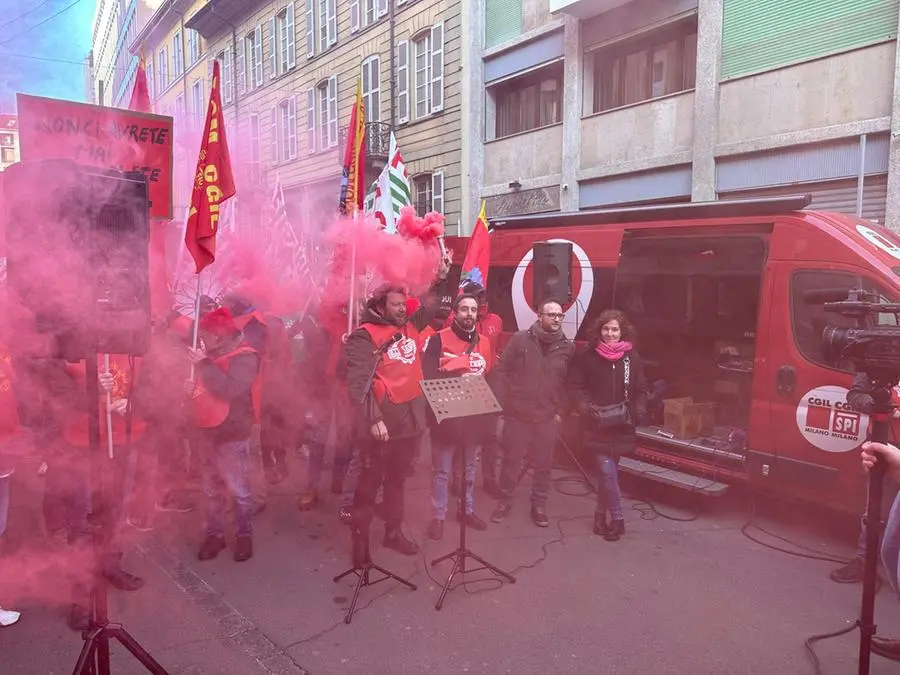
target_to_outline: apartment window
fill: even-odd
[[[388,0],[351,0],[350,5],[350,18],[351,24],[350,28],[351,32],[357,32],[361,27],[365,27],[373,24],[388,13]]]
[[[184,94],[178,94],[175,101],[175,119],[177,123],[184,123],[186,114]]]
[[[177,31],[174,35],[172,40],[173,54],[173,70],[172,77],[176,78],[182,75],[184,68],[184,56],[182,35],[180,31]]]
[[[160,49],[157,55],[158,90],[161,93],[168,87],[168,64],[167,51],[165,47]]]
[[[198,32],[194,30],[187,30],[188,48],[188,65],[191,66],[198,62],[200,58],[201,49],[200,48],[200,36]]]
[[[278,164],[279,160],[278,125],[278,107],[276,106],[270,110],[270,151],[271,163],[273,166]]]
[[[381,105],[380,96],[380,58],[377,56],[373,56],[363,62],[361,76],[362,80],[361,85],[367,120],[371,122],[379,122]]]
[[[282,161],[286,161],[296,159],[297,155],[296,120],[296,99],[293,97],[281,102],[278,107],[279,121],[280,156]]]
[[[294,7],[292,3],[269,21],[269,32],[270,52],[269,59],[270,79],[273,79],[296,66],[296,50],[294,16]]]
[[[443,24],[437,24],[413,41],[414,53],[414,86],[416,118],[420,119],[443,110],[444,65],[444,58]]]
[[[262,27],[258,24],[255,29],[246,35],[244,42],[245,53],[246,57],[246,81],[248,89],[253,89],[262,86],[263,82],[263,54]]]
[[[259,184],[261,177],[260,138],[260,128],[259,115],[254,113],[250,115],[249,119],[250,135],[250,153],[248,172],[251,184]]]
[[[191,107],[192,123],[199,125],[204,123],[205,119],[205,114],[203,96],[203,84],[202,80],[197,80],[192,84],[191,91]]]
[[[412,190],[416,212],[419,217],[423,217],[432,210],[443,214],[444,204],[444,176],[442,170],[431,173],[418,175],[412,178]]]
[[[145,71],[149,97],[151,101],[154,99],[155,84],[154,77],[154,70],[152,56],[151,59],[145,63]]]
[[[317,88],[312,88],[307,90],[307,140],[308,152],[311,154],[316,151],[316,102]]]
[[[564,62],[558,62],[551,65],[518,77],[513,78],[492,88],[491,92],[495,105],[495,116],[496,122],[495,137],[500,138],[562,122],[562,105],[564,70]]]
[[[696,16],[689,20],[678,22],[663,30],[596,51],[593,55],[593,112],[600,112],[692,89],[695,85],[696,69],[697,25]]]
[[[224,103],[232,102],[233,97],[232,51],[230,47],[219,53],[216,57],[221,66],[221,80],[220,85]]]
[[[396,67],[397,109],[398,123],[402,124],[408,122],[410,113],[409,96],[409,41],[402,41],[397,44]]]
[[[317,148],[322,149],[334,147],[338,145],[337,93],[337,76],[333,76],[318,85],[316,89],[318,122],[318,130]]]
[[[7,164],[14,163],[16,159],[15,147],[0,147],[0,162]]]
[[[337,0],[307,0],[306,27],[307,57],[315,56],[316,52],[322,53],[337,42]]]

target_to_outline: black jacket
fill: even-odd
[[[629,408],[634,422],[639,423],[646,419],[647,405],[647,388],[642,359],[638,353],[633,350],[619,362],[610,361],[598,355],[592,345],[574,356],[570,370],[569,384],[574,408],[586,420],[585,427],[592,435],[611,436],[634,432],[634,428],[600,430],[592,428],[589,421],[588,411],[591,405],[603,407],[625,402],[624,371],[624,361],[628,358],[629,372]]]
[[[872,392],[873,384],[868,376],[864,373],[857,373],[855,377],[846,398],[846,401],[854,411],[869,414],[875,413],[875,402]]]
[[[356,434],[363,439],[371,439],[371,425],[384,421],[391,439],[403,438],[419,435],[426,427],[426,402],[423,395],[407,403],[395,404],[386,399],[378,404],[371,395],[372,376],[383,355],[376,349],[369,333],[360,327],[348,337],[345,351],[346,357],[346,381],[352,405],[356,412]],[[418,311],[407,319],[417,332],[422,330],[432,320],[433,310],[426,309],[430,303],[424,302]],[[367,308],[360,322],[378,325],[386,325],[386,321],[372,310]],[[428,293],[444,293],[446,281],[438,281]]]
[[[541,345],[532,328],[514,334],[501,355],[493,377],[493,389],[503,409],[504,415],[526,423],[545,423],[551,421],[556,415],[564,412],[566,400],[565,382],[570,361],[574,353],[574,343],[562,334],[557,342],[547,345]]]
[[[490,423],[496,424],[496,414],[477,415],[468,417],[447,419],[439,424],[431,411],[429,411],[428,418],[432,438],[448,443],[462,443],[470,446],[480,444],[487,435]],[[440,360],[443,353],[442,334],[439,332],[429,338],[427,346],[422,356],[422,363],[425,379],[438,379],[463,376],[461,374],[454,375],[440,371]],[[478,340],[489,340],[474,331],[466,333],[454,323],[450,327],[459,338],[469,342],[473,350],[477,350]]]

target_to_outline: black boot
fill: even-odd
[[[386,528],[385,535],[383,542],[383,546],[394,550],[404,555],[411,556],[418,554],[419,549],[416,543],[406,538],[401,530],[398,526],[397,528]]]
[[[611,519],[608,529],[608,532],[604,535],[604,539],[611,542],[618,541],[625,532],[624,519]]]
[[[593,534],[600,536],[605,536],[609,530],[606,518],[606,513],[596,513],[595,511],[593,530]]]
[[[144,585],[143,579],[127,572],[120,567],[114,567],[103,572],[104,578],[115,588],[122,591],[135,591],[141,589]]]

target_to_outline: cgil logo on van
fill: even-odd
[[[573,241],[565,239],[551,239],[547,241],[558,243],[570,243],[573,247],[573,252],[578,262],[578,269],[573,271],[573,287],[577,279],[579,271],[581,281],[573,302],[565,308],[566,314],[561,327],[568,338],[574,339],[589,309],[593,293],[594,277],[592,264],[583,248]],[[526,291],[526,272],[531,265],[533,258],[533,249],[529,248],[517,266],[514,275],[512,285],[512,302],[518,330],[526,330],[537,320],[537,315],[532,306],[533,296],[533,282]]]
[[[890,240],[885,236],[869,227],[862,225],[857,225],[856,229],[862,237],[878,248],[896,259],[900,260],[900,247]]]
[[[848,390],[842,387],[829,385],[815,388],[807,392],[801,399],[796,411],[796,422],[801,435],[814,446],[826,452],[837,453],[848,452],[858,448],[867,437],[869,422],[869,416],[851,409],[846,400]]]

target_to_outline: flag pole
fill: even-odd
[[[348,320],[347,337],[351,334],[355,328],[355,324],[356,286],[356,237],[354,232],[351,248],[350,279],[350,286],[348,306]],[[358,211],[355,211],[353,218],[354,227],[358,227]]]
[[[197,274],[197,279],[194,310],[194,320],[192,340],[192,348],[196,350],[198,346],[199,334],[200,308],[201,286],[201,279],[199,274]],[[196,369],[195,364],[191,363],[190,380],[195,381]]]
[[[109,459],[114,459],[114,446],[112,426],[111,392],[107,391],[106,394],[106,412],[107,432],[108,454]],[[103,355],[104,359],[104,371],[108,374],[110,370],[110,355],[107,353]]]

